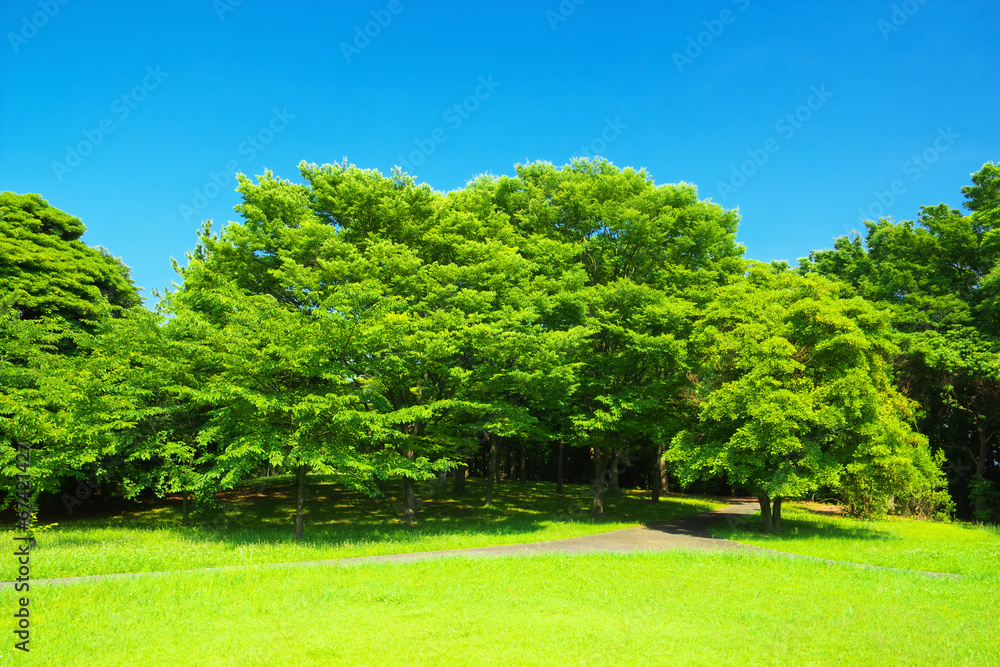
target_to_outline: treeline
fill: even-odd
[[[397,171],[389,176],[347,165],[299,165],[304,185],[265,175],[239,181],[241,221],[214,233],[207,222],[185,265],[173,263],[183,282],[161,296],[156,314],[141,307],[127,268],[107,253],[81,244],[82,223],[33,195],[0,194],[0,417],[0,464],[11,505],[15,443],[30,444],[33,490],[42,501],[84,478],[110,496],[181,493],[186,508],[242,481],[275,470],[294,473],[300,486],[295,536],[302,537],[307,472],[333,474],[345,485],[377,495],[387,482],[401,484],[404,520],[415,519],[417,483],[450,473],[460,494],[466,473],[485,477],[487,504],[500,477],[593,483],[595,512],[602,513],[605,492],[625,485],[649,489],[655,501],[671,481],[688,488],[737,490],[759,497],[767,530],[779,530],[781,500],[817,494],[841,498],[857,514],[896,512],[998,519],[998,473],[1000,225],[1000,168],[988,162],[964,190],[968,215],[942,205],[922,208],[917,222],[867,222],[867,235],[838,238],[833,250],[814,252],[796,268],[745,260],[736,239],[738,215],[699,198],[690,184],[656,186],[644,171],[622,170],[603,160],[578,160],[560,169],[544,163],[517,166],[515,177],[482,176],[461,189],[441,194]]]

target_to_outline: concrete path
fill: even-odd
[[[707,532],[710,526],[729,521],[744,522],[759,509],[758,502],[743,500],[721,509],[692,515],[676,520],[593,535],[542,542],[449,550],[432,551],[286,563],[262,564],[258,567],[275,568],[318,566],[343,566],[376,562],[408,562],[447,557],[468,558],[546,554],[582,554],[602,552],[628,553],[664,551],[678,548],[711,551],[748,551],[782,557],[802,558],[817,561],[878,569],[914,572],[909,570],[851,563],[781,552],[714,537]],[[31,580],[31,585],[44,584],[65,584],[131,578],[164,576],[180,572],[220,572],[241,570],[252,566],[226,566],[164,572],[115,574]],[[952,574],[920,572],[931,577],[960,577]],[[2,582],[0,589],[13,587],[14,582]]]
[[[325,562],[353,563],[391,561],[396,562],[409,562],[439,557],[479,557],[560,553],[565,554],[582,554],[598,552],[628,553],[646,551],[661,551],[678,548],[705,550],[746,550],[762,552],[781,553],[710,536],[707,530],[709,526],[726,521],[743,518],[760,509],[756,502],[741,501],[719,510],[700,513],[672,521],[618,530],[599,534],[541,542],[473,548],[348,558]]]

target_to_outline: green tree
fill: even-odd
[[[720,289],[700,320],[693,340],[700,363],[692,376],[690,399],[698,408],[698,422],[675,436],[667,456],[678,464],[682,481],[718,477],[753,490],[760,503],[764,529],[779,533],[782,499],[799,497],[824,487],[841,489],[856,513],[880,513],[896,502],[919,511],[932,512],[947,498],[937,491],[942,475],[923,438],[911,428],[915,405],[894,389],[891,363],[895,350],[887,317],[864,300],[846,295],[847,287],[815,276],[798,277],[782,267],[753,263],[748,278]]]
[[[448,364],[459,381],[454,391],[455,406],[450,425],[456,435],[482,439],[487,450],[486,503],[493,503],[501,439],[514,446],[519,480],[525,481],[527,452],[555,437],[542,414],[563,407],[575,387],[570,351],[583,334],[582,327],[570,330],[553,321],[553,309],[559,309],[566,289],[562,267],[551,265],[545,241],[516,227],[509,214],[495,205],[502,180],[484,175],[462,189],[448,194],[431,228],[425,233],[423,254],[431,281],[441,288],[427,292],[425,309],[439,318],[447,317],[451,344]]]
[[[497,206],[554,261],[562,264],[546,270],[561,273],[565,287],[552,296],[545,327],[566,330],[581,326],[586,332],[587,344],[578,348],[574,359],[579,386],[574,395],[571,443],[591,449],[594,466],[594,513],[602,514],[607,466],[637,447],[659,448],[677,426],[677,390],[685,369],[685,341],[693,309],[726,277],[742,270],[742,248],[735,243],[737,213],[698,199],[695,187],[686,184],[657,186],[643,170],[619,169],[605,160],[578,160],[560,169],[545,163],[517,166],[517,178],[501,179],[497,189]]]
[[[134,498],[144,491],[150,491],[161,497],[170,493],[180,493],[182,500],[182,525],[188,525],[192,497],[197,506],[209,506],[222,474],[217,459],[219,452],[207,429],[209,404],[197,401],[198,392],[216,369],[211,352],[201,347],[199,335],[189,335],[188,320],[169,319],[137,307],[121,317],[105,322],[94,335],[85,337],[81,343],[90,359],[102,359],[105,367],[119,369],[115,377],[104,375],[102,390],[116,394],[119,419],[122,425],[108,434],[118,441],[114,455],[108,460],[105,471],[106,488],[125,498]],[[83,420],[108,421],[108,413],[90,413],[78,417]]]
[[[840,237],[831,250],[813,252],[800,266],[801,273],[816,272],[851,283],[860,295],[892,311],[894,328],[902,334],[899,382],[904,392],[920,402],[924,413],[919,425],[935,446],[948,451],[950,469],[957,473],[972,467],[972,479],[954,474],[952,487],[958,496],[967,496],[975,489],[972,512],[984,519],[1000,507],[990,507],[990,490],[1000,488],[996,461],[1000,458],[1000,312],[997,299],[1000,289],[1000,167],[989,162],[971,176],[973,184],[962,188],[967,216],[943,204],[922,207],[917,221],[866,220],[866,237]]]
[[[447,375],[437,372],[449,351],[440,349],[433,335],[440,323],[437,315],[419,311],[426,277],[417,274],[422,261],[406,243],[411,242],[408,210],[416,222],[435,208],[425,206],[430,190],[344,165],[319,167],[302,166],[303,176],[316,182],[302,187],[266,174],[255,183],[240,177],[242,223],[231,223],[216,237],[205,228],[187,266],[178,268],[185,284],[166,298],[166,309],[198,337],[215,365],[196,397],[210,411],[208,430],[224,450],[218,459],[230,468],[219,483],[231,484],[263,460],[297,470],[300,497],[296,534],[301,535],[302,507],[307,471],[335,472],[375,493],[374,480],[402,476],[412,490],[412,481],[431,476],[449,461],[437,462],[441,434],[425,430],[448,408]]]
[[[140,299],[130,276],[130,270],[103,248],[90,248],[79,240],[86,228],[79,219],[50,205],[38,195],[3,192],[0,196],[0,283],[3,294],[15,294],[15,306],[25,320],[49,320],[65,324],[74,329],[101,318],[109,308],[113,314],[140,304]]]
[[[91,359],[80,345],[84,336],[139,305],[139,298],[128,268],[102,248],[90,248],[78,240],[86,229],[80,220],[51,206],[39,196],[0,192],[0,388],[0,465],[6,473],[14,456],[15,440],[32,446],[31,474],[35,495],[56,490],[65,478],[99,474],[114,452],[114,442],[107,438],[119,421],[113,393],[96,381],[102,359]],[[3,485],[8,489],[12,477],[5,475]]]

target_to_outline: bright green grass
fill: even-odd
[[[255,567],[233,572],[175,573],[160,577],[31,588],[32,653],[16,655],[16,663],[46,665],[96,664],[101,665],[559,665],[999,665],[1000,616],[996,613],[1000,590],[998,578],[935,579],[917,574],[748,554],[669,552],[661,554],[511,557],[484,559],[448,559],[407,564],[376,564],[266,569]],[[15,607],[13,592],[0,590],[0,607],[5,615]],[[14,654],[9,632],[0,653]]]
[[[747,524],[721,524],[710,531],[717,536],[780,551],[845,561],[907,569],[960,574],[1000,574],[1000,531],[996,528],[957,523],[947,523],[899,518],[888,518],[876,521],[863,521],[845,517],[818,514],[793,506],[782,509],[782,534],[775,536],[762,533],[758,528],[759,514],[747,518]]]
[[[500,484],[493,507],[482,507],[482,480],[469,480],[467,494],[459,499],[446,489],[425,485],[417,525],[404,525],[397,520],[397,499],[391,496],[374,503],[356,493],[346,491],[317,477],[310,487],[304,539],[300,544],[293,540],[295,490],[288,479],[268,480],[271,486],[245,489],[232,495],[223,512],[194,527],[181,527],[179,501],[118,517],[98,519],[68,519],[53,528],[36,532],[38,547],[32,553],[32,579],[116,573],[166,571],[204,567],[274,563],[525,543],[595,534],[726,506],[703,498],[667,497],[654,506],[644,494],[626,492],[617,497],[605,497],[606,517],[597,521],[588,513],[592,500],[588,487],[567,484],[563,495],[556,494],[554,484]],[[0,565],[5,574],[17,564],[10,559]],[[15,533],[8,533],[2,537],[8,544]]]

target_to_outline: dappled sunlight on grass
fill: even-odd
[[[534,542],[594,534],[677,517],[726,505],[705,498],[666,496],[657,505],[650,502],[648,493],[627,492],[605,498],[605,517],[593,518],[589,511],[592,499],[589,487],[567,484],[563,494],[555,494],[555,484],[498,484],[494,505],[486,508],[482,502],[484,481],[469,478],[465,496],[455,496],[449,488],[426,483],[418,487],[418,519],[414,525],[399,521],[400,503],[395,485],[386,488],[384,497],[373,500],[355,491],[345,490],[328,479],[317,475],[309,480],[304,541],[293,540],[296,489],[290,477],[254,481],[240,489],[218,494],[219,509],[192,518],[192,526],[181,526],[181,501],[175,496],[156,504],[103,517],[72,518],[39,533],[37,555],[33,562],[32,576],[38,578],[131,572],[165,571],[203,567],[301,561]]]

